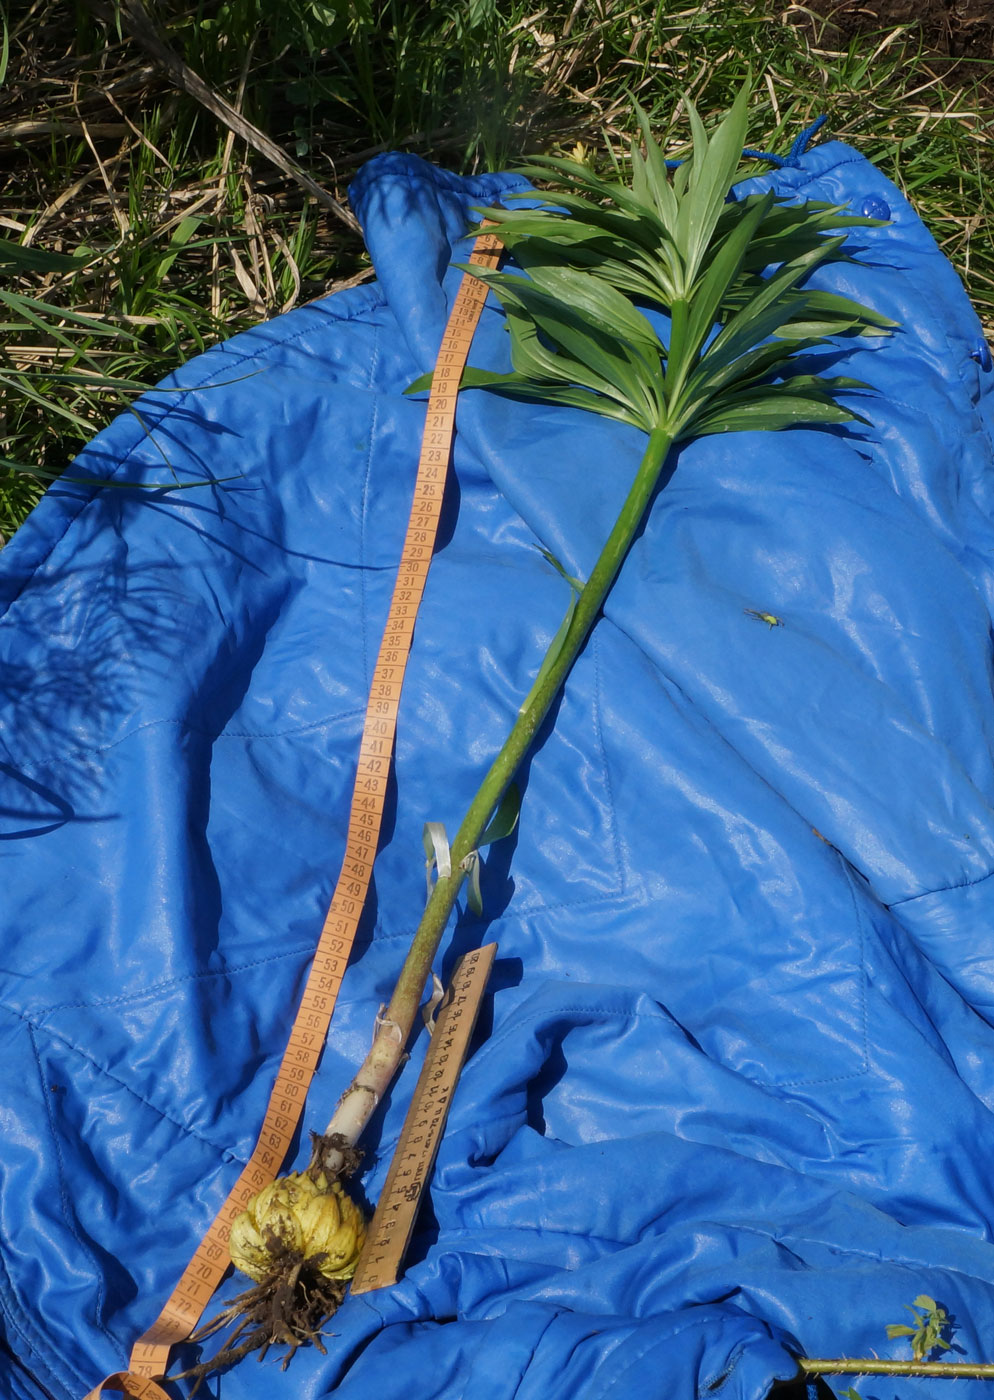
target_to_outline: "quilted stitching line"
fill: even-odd
[[[32,1322],[30,1312],[23,1306],[17,1293],[2,1249],[0,1249],[0,1304],[12,1327],[22,1339],[32,1358],[32,1364],[40,1367],[53,1385],[69,1400],[82,1388],[82,1383],[76,1375],[67,1376],[56,1371],[51,1361],[51,1348]]]
[[[983,884],[994,877],[994,872],[988,872],[987,874],[974,878],[934,888],[911,895],[898,900],[890,901],[886,908],[897,909],[904,905],[936,895],[951,893],[972,888]]]
[[[849,898],[858,932],[858,981],[861,1011],[862,1035],[862,1068],[847,1074],[817,1079],[800,1079],[770,1084],[771,1089],[781,1088],[785,1089],[811,1087],[843,1082],[861,1078],[870,1072],[870,1061],[868,1027],[869,1013],[867,990],[868,975],[866,965],[866,933],[865,920],[857,899],[851,871],[844,857],[837,850],[835,854],[846,882]]]
[[[117,996],[78,1001],[67,1001],[53,1004],[36,1013],[38,1017],[37,1028],[48,1030],[43,1024],[43,1018],[57,1011],[79,1009],[91,1009],[135,1004],[176,987],[210,981],[220,978],[231,977],[254,968],[313,954],[314,942],[302,942],[288,949],[264,958],[255,959],[221,969],[205,971],[168,979],[143,987],[140,991]],[[20,1016],[19,1012],[4,1003],[0,1003],[9,1013]]]
[[[197,1129],[190,1127],[147,1099],[66,1036],[49,1027],[38,1025],[29,1017],[4,1004],[0,1004],[4,1010],[26,1025],[29,1030],[38,1030],[54,1041],[76,1054],[94,1069],[161,1119],[221,1157],[223,1161],[245,1166],[245,1160],[234,1153],[229,1146],[214,1142]]]
[[[237,353],[217,347],[217,356],[207,353],[212,359],[211,369],[195,382],[185,387],[183,392],[171,396],[171,404],[156,422],[154,431],[169,421],[181,408],[189,395],[205,388],[214,377],[218,368],[239,369],[261,358],[275,347],[288,347],[305,337],[314,327],[308,324],[292,335],[268,338],[255,350]],[[338,295],[359,303],[354,310],[330,311],[327,306],[312,303],[315,315],[329,317],[343,324],[368,317],[383,306],[382,294],[371,296],[371,289],[359,287]],[[100,488],[100,479],[93,478],[93,493],[80,499],[77,508],[66,521],[64,527],[45,554],[25,576],[17,593],[10,598],[0,618],[0,626],[5,622],[11,610],[42,565],[47,563]],[[114,481],[146,438],[143,433],[129,448],[107,480]],[[154,386],[148,394],[156,392]],[[361,298],[355,293],[365,293]],[[303,306],[299,312],[309,309]]]
[[[600,662],[600,647],[595,629],[591,642],[591,654],[594,668],[593,677],[594,681],[592,703],[594,733],[600,756],[608,799],[612,844],[615,862],[615,870],[620,894],[626,894],[628,884],[627,877],[628,863],[616,811],[611,772],[606,750],[602,720],[602,670]]]
[[[0,1307],[8,1320],[11,1330],[21,1338],[31,1357],[32,1365],[42,1369],[47,1379],[44,1384],[17,1358],[18,1362],[34,1383],[42,1386],[47,1395],[55,1396],[53,1387],[68,1400],[74,1400],[74,1395],[83,1387],[77,1376],[69,1380],[55,1371],[49,1359],[50,1348],[45,1347],[44,1342],[37,1334],[33,1335],[28,1322],[28,1313],[23,1308],[13,1289],[12,1281],[0,1250],[0,1266],[3,1276],[0,1280]]]
[[[263,741],[281,739],[311,732],[319,732],[343,721],[352,720],[362,715],[363,711],[359,708],[340,712],[297,728],[267,732],[212,731],[200,728],[183,719],[165,718],[150,720],[135,727],[109,744],[93,747],[82,747],[42,760],[35,764],[19,764],[20,771],[30,777],[58,768],[70,755],[92,757],[109,753],[115,748],[147,730],[171,726],[214,742],[229,739],[241,740],[248,739]]]
[[[92,1250],[80,1234],[73,1219],[68,1192],[64,1157],[52,1110],[51,1093],[47,1088],[34,1026],[28,1024],[28,1035],[39,1078],[39,1084],[45,1104],[46,1120],[54,1153],[59,1183],[59,1195],[63,1219],[69,1232],[84,1256],[90,1259],[96,1281],[95,1306],[89,1306],[90,1319],[115,1349],[119,1344],[102,1320],[106,1295],[104,1276]]]

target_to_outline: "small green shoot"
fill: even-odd
[[[913,1360],[922,1361],[935,1349],[950,1350],[950,1343],[941,1335],[950,1324],[947,1312],[928,1295],[922,1294],[915,1298],[914,1305],[904,1305],[914,1318],[914,1325],[904,1324],[889,1324],[886,1329],[889,1338],[908,1337],[911,1345]]]
[[[948,1314],[930,1295],[920,1294],[911,1305],[904,1305],[914,1318],[914,1325],[902,1323],[887,1326],[886,1331],[890,1340],[905,1336],[911,1340],[912,1360],[899,1360],[876,1357],[799,1358],[799,1371],[802,1376],[853,1375],[927,1377],[933,1380],[962,1378],[994,1380],[994,1362],[953,1362],[940,1359],[929,1359],[933,1350],[950,1351],[950,1344],[941,1334],[953,1326]],[[843,1400],[863,1400],[852,1387],[839,1393]]]

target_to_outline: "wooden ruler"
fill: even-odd
[[[112,1389],[140,1400],[170,1400],[152,1378],[165,1376],[172,1347],[188,1338],[229,1266],[228,1240],[231,1224],[255,1193],[277,1176],[290,1147],[327,1034],[369,887],[390,774],[402,684],[437,531],[453,437],[458,390],[477,322],[486,298],[486,286],[478,278],[463,277],[442,340],[431,389],[411,512],[389,613],[371,685],[362,737],[342,868],[256,1145],[248,1162],[152,1327],[134,1345],[127,1370],[108,1377],[86,1395],[91,1400]],[[496,267],[502,247],[495,234],[480,234],[469,261],[480,266]]]
[[[428,1049],[394,1156],[349,1290],[355,1295],[396,1283],[422,1196],[432,1170],[455,1086],[466,1055],[497,948],[493,942],[463,956],[455,968],[448,989],[440,1005]]]

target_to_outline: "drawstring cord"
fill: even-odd
[[[793,143],[787,156],[780,156],[774,153],[751,148],[743,148],[743,157],[763,161],[779,169],[798,165],[814,136],[818,133],[828,120],[827,116],[823,114],[802,131]],[[677,168],[684,162],[674,159],[669,159],[665,162],[667,169],[672,170]]]
[[[743,149],[743,156],[767,162],[777,168],[789,167],[798,165],[810,142],[827,121],[827,115],[821,115],[801,132],[792,145],[786,158],[773,153],[749,148]]]

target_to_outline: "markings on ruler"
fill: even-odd
[[[463,956],[454,970],[450,985],[441,1002],[418,1081],[350,1289],[354,1295],[396,1283],[424,1190],[431,1175],[451,1100],[469,1045],[498,945],[490,943]]]

